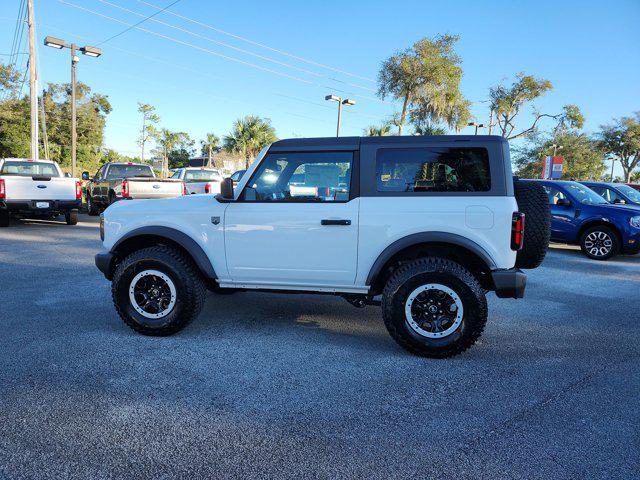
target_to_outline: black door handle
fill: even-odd
[[[345,219],[336,219],[338,220],[330,219],[324,219],[322,220],[321,221],[321,225],[325,226],[329,225],[333,225],[346,226],[351,225],[351,220]]]

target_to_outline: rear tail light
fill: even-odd
[[[518,251],[522,249],[524,241],[525,217],[525,213],[514,212],[512,217],[511,240],[511,250]]]
[[[4,179],[0,179],[0,198],[6,198],[6,186],[5,181]]]
[[[183,196],[187,195],[187,190],[186,183],[184,182],[182,182],[182,194]]]
[[[205,193],[207,193],[207,194],[212,192],[213,185],[210,183],[206,183],[204,189]]]
[[[127,180],[123,180],[122,183],[122,197],[127,198],[129,197],[129,185]]]
[[[76,181],[76,199],[81,199],[82,197],[82,185],[80,181]]]

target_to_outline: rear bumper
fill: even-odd
[[[523,298],[526,285],[526,276],[520,269],[514,268],[515,269],[491,271],[491,275],[495,290],[496,295],[501,298]]]
[[[80,198],[75,200],[4,200],[0,201],[0,210],[7,210],[11,213],[16,214],[49,214],[55,212],[64,212],[75,209],[80,209],[82,202]],[[38,208],[36,204],[40,202],[47,202],[50,206],[47,208]]]
[[[113,271],[112,266],[114,258],[113,254],[109,252],[100,252],[95,255],[95,264],[97,268],[101,271],[108,280],[112,280],[112,273]]]

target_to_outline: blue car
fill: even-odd
[[[640,207],[640,191],[637,190],[627,185],[618,183],[594,182],[579,182],[601,195],[607,202],[615,204],[631,205],[633,206]]]
[[[579,245],[586,256],[596,260],[606,260],[619,253],[628,254],[636,254],[640,252],[640,208],[635,207],[610,204],[605,199],[589,188],[577,182],[561,181],[527,180],[540,182],[547,192],[551,211],[551,240],[555,242]]]

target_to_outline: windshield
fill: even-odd
[[[213,180],[216,181],[220,181],[222,180],[221,176],[219,172],[215,170],[186,170],[184,181],[188,182],[209,181]]]
[[[134,177],[143,177],[152,178],[154,177],[153,172],[150,166],[144,165],[117,165],[115,164],[110,166],[108,170],[106,180],[114,179],[127,178]]]
[[[616,188],[624,195],[629,198],[632,202],[636,203],[640,203],[640,191],[636,190],[633,188],[626,185],[616,185]]]
[[[595,192],[587,187],[577,183],[570,183],[565,186],[569,193],[574,197],[581,203],[588,204],[608,204],[608,202],[603,198]]]
[[[9,175],[26,176],[30,177],[35,176],[58,177],[61,176],[55,165],[51,163],[22,161],[5,161],[0,172],[1,175]]]

